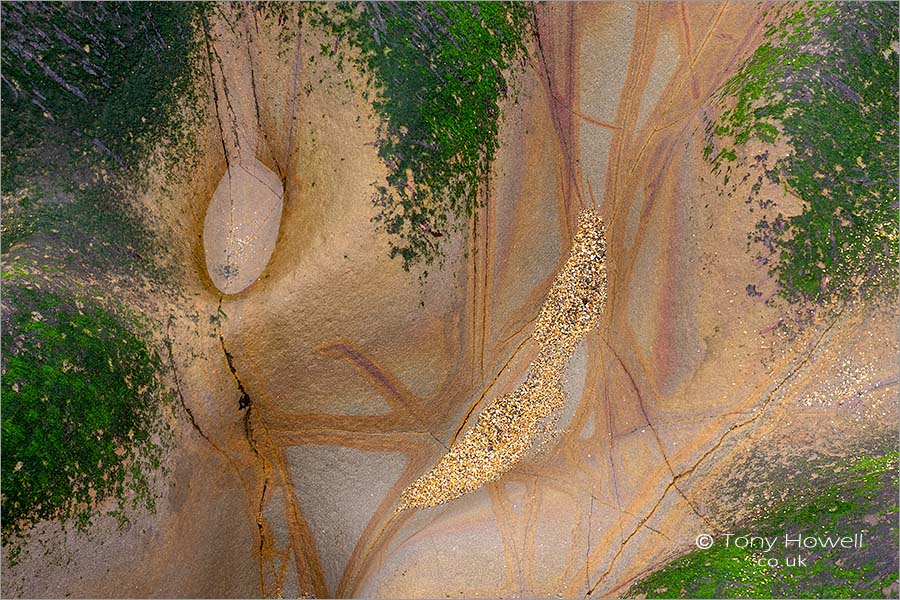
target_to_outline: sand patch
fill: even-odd
[[[206,213],[203,236],[206,264],[210,278],[219,290],[227,294],[237,293],[249,287],[263,272],[274,250],[281,218],[284,191],[281,181],[275,173],[256,159],[231,166],[219,182]]]

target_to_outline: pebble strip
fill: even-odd
[[[582,211],[570,255],[561,272],[557,275],[539,314],[532,338],[540,344],[538,356],[531,364],[525,382],[511,393],[500,396],[482,411],[476,423],[439,461],[436,466],[404,490],[398,510],[437,506],[477,489],[507,472],[533,447],[536,440],[554,429],[565,400],[562,384],[562,376],[566,363],[578,344],[597,323],[605,305],[607,296],[606,246],[602,219],[592,209]]]

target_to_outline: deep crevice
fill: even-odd
[[[263,512],[270,479],[270,471],[269,464],[260,449],[254,434],[252,419],[253,403],[242,382],[237,372],[232,354],[227,350],[220,320],[223,316],[227,317],[222,309],[224,295],[220,295],[216,317],[216,333],[229,370],[240,393],[238,405],[239,410],[245,410],[243,418],[244,435],[262,470],[262,488],[256,512],[256,525],[259,537],[259,567],[261,591],[265,591],[265,579],[264,564],[267,539],[265,533]]]
[[[165,343],[167,350],[171,369],[175,385],[176,392],[180,402],[180,405],[186,414],[194,430],[217,450],[221,451],[211,440],[207,434],[203,431],[197,422],[192,410],[188,407],[183,394],[174,357],[170,332],[174,317],[170,315],[167,325],[165,337]]]
[[[171,337],[171,327],[174,320],[174,316],[170,315],[166,328],[165,341],[175,386],[176,393],[181,407],[187,416],[193,429],[218,453],[224,458],[235,471],[242,485],[246,485],[242,472],[233,458],[223,449],[214,442],[210,436],[205,433],[198,423],[192,410],[187,403],[182,390],[174,355]]]
[[[232,354],[227,350],[221,328],[221,326],[217,326],[217,335],[230,372],[234,380],[241,395],[239,399],[238,406],[239,410],[248,409],[247,417],[249,417],[249,409],[252,405],[252,401],[237,373]],[[217,319],[221,318],[224,313],[221,308],[222,304],[222,299],[221,297],[218,306]]]
[[[204,41],[206,48],[206,54],[208,66],[208,72],[213,99],[214,107],[223,151],[224,159],[226,163],[227,171],[230,172],[230,161],[225,141],[224,128],[219,110],[218,92],[215,81],[212,62],[212,47],[210,43],[210,26],[206,16],[201,14],[204,31]]]

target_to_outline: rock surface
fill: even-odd
[[[897,312],[864,305],[825,315],[789,340],[771,328],[781,314],[743,291],[748,281],[765,281],[768,273],[745,251],[754,218],[741,203],[724,198],[702,155],[705,102],[762,39],[762,6],[739,3],[547,3],[536,7],[539,40],[517,82],[518,96],[506,104],[497,159],[478,219],[465,231],[447,235],[444,266],[421,281],[388,256],[388,236],[373,229],[372,183],[385,180],[375,145],[377,122],[364,95],[364,74],[351,73],[351,87],[328,77],[338,69],[314,31],[284,42],[275,23],[232,11],[213,21],[213,100],[205,159],[165,218],[178,231],[188,284],[182,302],[165,306],[181,315],[173,334],[184,399],[203,433],[182,431],[187,442],[157,515],[146,517],[152,539],[106,529],[103,541],[74,537],[71,562],[48,566],[34,555],[12,572],[21,595],[151,596],[486,597],[605,597],[623,593],[633,581],[681,551],[738,505],[717,503],[715,487],[748,453],[762,453],[772,439],[794,459],[799,445],[835,448],[896,426]],[[529,455],[498,480],[437,508],[396,512],[402,492],[472,427],[484,406],[521,385],[539,347],[530,337],[542,304],[567,256],[581,210],[590,206],[607,224],[609,294],[605,313],[568,361],[561,434],[541,452]],[[854,378],[835,366],[844,360],[866,376]]]
[[[206,264],[209,275],[216,287],[225,294],[234,294],[242,291],[251,285],[264,270],[275,247],[283,205],[283,191],[281,182],[277,175],[256,159],[245,164],[237,164],[229,167],[219,183],[207,210],[204,225],[203,235]]]

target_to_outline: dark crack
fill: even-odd
[[[214,56],[222,79],[223,96],[230,112],[232,129],[234,136],[234,142],[235,148],[240,149],[240,142],[238,132],[237,114],[232,104],[229,93],[228,82],[225,72],[223,61],[215,48],[210,42],[211,32],[211,28],[205,15],[201,14],[205,34],[204,38],[207,50],[207,60],[209,67],[209,72],[220,131],[222,138],[223,150],[225,147],[224,128],[220,114],[218,110],[218,95],[215,83],[215,79],[212,59]],[[226,153],[226,162],[228,161],[227,152]]]
[[[191,409],[187,404],[183,394],[174,357],[170,332],[174,317],[170,315],[166,330],[165,341],[176,390],[180,405],[186,414],[194,430],[211,445],[214,449],[223,454],[225,454],[200,427]]]
[[[247,42],[245,46],[247,51],[248,60],[250,67],[250,78],[252,93],[254,102],[257,130],[263,137],[269,147],[271,157],[279,174],[279,178],[284,182],[285,174],[278,161],[276,153],[272,149],[265,129],[262,125],[259,97],[256,79],[256,65],[254,64],[253,53],[251,50],[251,46],[253,39],[252,35],[248,29],[247,34]],[[256,20],[256,10],[252,11],[255,26],[258,34],[258,24]]]
[[[174,356],[170,332],[174,317],[170,315],[166,328],[165,339],[165,343],[173,376],[177,396],[181,407],[187,416],[193,429],[218,453],[223,456],[230,465],[235,471],[242,483],[244,483],[243,475],[232,457],[214,442],[203,430],[197,421],[193,412],[186,402],[182,389]]]
[[[241,395],[238,404],[239,410],[249,409],[252,405],[252,401],[237,373],[232,354],[227,350],[223,334],[220,325],[217,329],[218,338],[230,372],[234,380]],[[219,315],[224,314],[221,309],[222,299],[220,298],[218,309]]]
[[[222,310],[222,302],[225,295],[221,295],[217,310],[217,335],[230,372],[240,393],[239,410],[245,410],[243,419],[244,435],[262,470],[263,478],[263,483],[257,510],[256,521],[259,537],[259,567],[262,574],[265,555],[266,541],[263,512],[270,479],[268,462],[260,450],[254,434],[253,421],[253,404],[250,396],[247,392],[237,372],[232,355],[227,350],[221,325],[221,317],[226,314]]]

